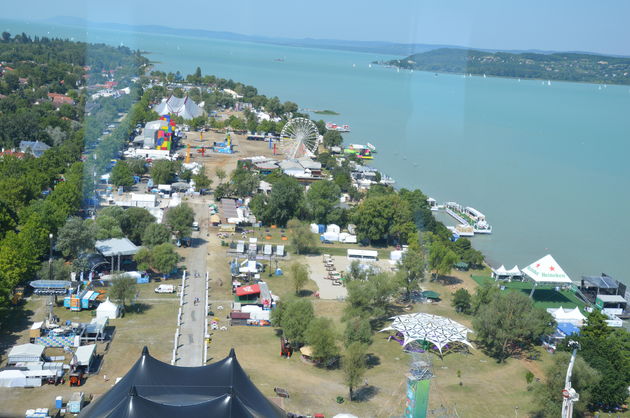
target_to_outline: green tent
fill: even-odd
[[[455,264],[454,263],[454,267],[458,270],[463,271],[468,271],[469,267],[468,263],[463,262],[459,262]]]
[[[434,291],[423,291],[422,294],[423,297],[430,299],[440,299],[440,294]]]

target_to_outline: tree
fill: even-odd
[[[429,267],[433,274],[433,278],[436,279],[449,273],[457,259],[457,255],[440,240],[434,240],[429,247]]]
[[[581,348],[580,354],[590,366],[597,370],[601,376],[599,384],[592,388],[592,408],[611,411],[625,403],[628,396],[627,388],[630,384],[630,336],[627,331],[622,329],[616,330],[611,329],[605,322],[607,317],[600,312],[596,310],[588,315],[586,325],[582,328],[578,339]]]
[[[134,175],[139,176],[143,175],[147,172],[146,161],[143,159],[129,159],[131,160],[126,160],[126,162],[129,168]]]
[[[358,342],[354,342],[347,348],[343,357],[342,364],[345,382],[349,390],[349,397],[350,401],[353,401],[354,390],[359,384],[366,370],[366,346]]]
[[[344,318],[350,318],[356,317],[365,318],[378,318],[384,315],[387,311],[389,301],[395,290],[395,282],[391,275],[385,273],[367,274],[367,279],[362,281],[352,280],[347,283],[347,287],[348,295],[346,299],[346,305],[344,309]]]
[[[169,242],[171,237],[171,233],[168,227],[162,224],[152,223],[147,226],[144,231],[142,237],[142,244],[147,247],[154,247],[161,244]]]
[[[526,294],[519,292],[508,292],[499,293],[488,305],[483,306],[473,320],[473,324],[479,344],[483,346],[489,355],[496,358],[499,362],[503,362],[506,358],[529,347],[541,337],[553,331],[553,320],[550,314],[543,310],[534,307],[533,302]]]
[[[270,224],[276,224],[284,227],[290,219],[300,215],[303,207],[304,196],[302,187],[295,178],[288,176],[283,176],[276,181],[269,196],[268,202],[263,213],[263,222]]]
[[[547,369],[545,375],[545,382],[538,384],[535,388],[535,396],[536,404],[533,417],[557,417],[561,416],[561,409],[563,400],[562,391],[564,388],[567,369],[571,355],[565,352],[557,352],[553,357],[553,361]],[[574,408],[573,412],[575,417],[584,417],[587,412],[587,407],[593,402],[593,391],[597,388],[601,378],[600,374],[586,363],[582,357],[578,355],[575,362],[571,379],[572,387],[576,390],[579,395],[579,402],[574,403]]]
[[[313,358],[317,361],[327,364],[338,356],[339,352],[336,342],[336,336],[333,328],[332,319],[319,317],[311,320],[305,333],[306,343],[313,349]]]
[[[99,240],[104,240],[112,238],[122,238],[124,234],[118,220],[111,216],[105,215],[100,214],[95,220],[96,230],[96,238]]]
[[[148,226],[154,224],[156,220],[155,218],[147,209],[139,207],[130,207],[124,211],[120,220],[121,228],[124,234],[133,242],[138,245],[141,243],[144,232]]]
[[[133,257],[134,260],[137,264],[137,269],[146,271],[151,268],[151,249],[148,247],[141,247],[138,251]]]
[[[135,278],[129,276],[124,274],[120,274],[112,279],[112,283],[109,289],[108,293],[109,297],[119,304],[124,307],[128,301],[130,301],[135,297],[136,293],[136,282]]]
[[[187,203],[183,203],[171,209],[166,213],[165,222],[170,226],[171,230],[179,239],[190,236],[192,232],[192,225],[194,221],[194,213],[191,207]]]
[[[372,328],[369,319],[365,318],[356,317],[354,318],[350,318],[346,323],[344,335],[344,342],[346,347],[350,346],[353,342],[358,342],[362,344],[369,345],[372,343]]]
[[[399,278],[405,290],[406,299],[409,300],[411,296],[411,292],[419,289],[419,284],[423,279],[426,266],[424,253],[417,238],[411,240],[407,250],[403,254],[401,259],[399,262]]]
[[[215,188],[213,193],[215,201],[219,201],[224,197],[230,196],[232,195],[232,191],[230,185],[227,183],[219,183]]]
[[[334,146],[340,146],[343,142],[343,138],[341,134],[337,131],[333,130],[329,130],[324,133],[323,138],[323,143],[326,148],[330,148]]]
[[[71,276],[72,268],[72,264],[66,262],[62,259],[58,258],[52,260],[52,280],[70,280]],[[37,278],[44,280],[48,280],[51,270],[50,265],[48,260],[41,262],[41,267],[37,274]]]
[[[293,262],[289,267],[289,271],[291,275],[296,296],[299,295],[301,290],[308,281],[309,277],[308,267],[305,265],[297,262]]]
[[[134,184],[133,173],[126,161],[118,161],[112,169],[110,179],[113,184],[118,187],[123,187],[127,188],[132,186]]]
[[[168,243],[164,243],[156,246],[151,250],[151,266],[164,275],[168,275],[176,268],[180,258],[172,244]]]
[[[256,190],[260,182],[258,178],[254,173],[249,170],[242,168],[238,168],[232,172],[231,181],[232,185],[232,189],[236,196],[243,197],[251,196]]]
[[[169,184],[173,181],[176,170],[174,169],[174,165],[171,161],[165,160],[159,160],[153,162],[150,170],[150,174],[153,180],[155,185],[162,184]]]
[[[272,321],[276,326],[280,326],[283,330],[284,334],[294,345],[298,346],[302,344],[306,341],[305,335],[305,331],[314,317],[314,311],[312,303],[309,299],[295,298],[280,302],[279,306],[272,311]]]
[[[472,298],[471,305],[471,313],[475,315],[479,312],[481,308],[487,305],[496,298],[500,290],[495,284],[491,283],[485,283],[476,288],[475,294]]]
[[[220,167],[219,167],[215,169],[215,174],[218,179],[219,179],[219,184],[222,184],[225,179],[227,176],[225,170]]]
[[[314,222],[321,224],[327,224],[329,216],[335,206],[339,201],[341,194],[341,190],[338,185],[331,181],[325,180],[320,180],[311,184],[306,194],[305,203],[311,218]]]
[[[63,227],[59,229],[56,241],[56,248],[66,257],[75,258],[84,251],[94,249],[96,230],[92,221],[83,220],[78,217],[69,217]]]
[[[193,174],[192,179],[194,181],[196,190],[199,191],[203,189],[207,189],[212,185],[212,180],[207,176],[205,166],[202,166],[199,170],[197,174]]]
[[[469,292],[465,288],[461,288],[453,293],[452,306],[459,312],[466,314],[471,314],[471,296]]]
[[[412,215],[408,203],[402,199],[397,194],[393,193],[391,194],[374,196],[366,199],[356,208],[353,219],[356,225],[358,235],[360,240],[369,242],[376,241],[391,241],[395,243],[407,243],[410,237],[416,235],[416,228],[412,220]]]
[[[297,219],[293,218],[288,222],[287,226],[291,233],[290,237],[292,246],[293,246],[297,254],[305,254],[310,252],[316,248],[317,244],[316,236],[311,232],[308,224],[301,222]]]

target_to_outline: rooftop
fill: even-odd
[[[136,254],[138,251],[138,247],[134,244],[127,238],[112,238],[107,240],[102,240],[96,241],[95,247],[103,256],[107,257],[119,255],[123,256]]]

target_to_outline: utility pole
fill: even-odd
[[[52,281],[52,274],[53,272],[52,268],[53,252],[53,234],[49,232],[49,270],[48,279]],[[52,320],[53,316],[53,308],[56,301],[56,295],[50,295],[48,300],[49,308],[49,320],[53,321]]]
[[[562,418],[572,418],[573,414],[573,404],[579,400],[579,395],[571,386],[571,378],[574,365],[578,349],[579,349],[579,343],[575,341],[569,341],[568,346],[573,348],[573,350],[570,362],[567,371],[564,388],[562,392],[563,397],[562,412]]]

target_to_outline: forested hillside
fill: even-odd
[[[525,53],[485,52],[473,50],[442,48],[426,52],[412,55],[402,59],[393,60],[380,63],[407,69],[426,71],[507,77],[584,82],[592,82],[614,84],[630,84],[630,58],[573,53],[555,53],[551,54]]]

